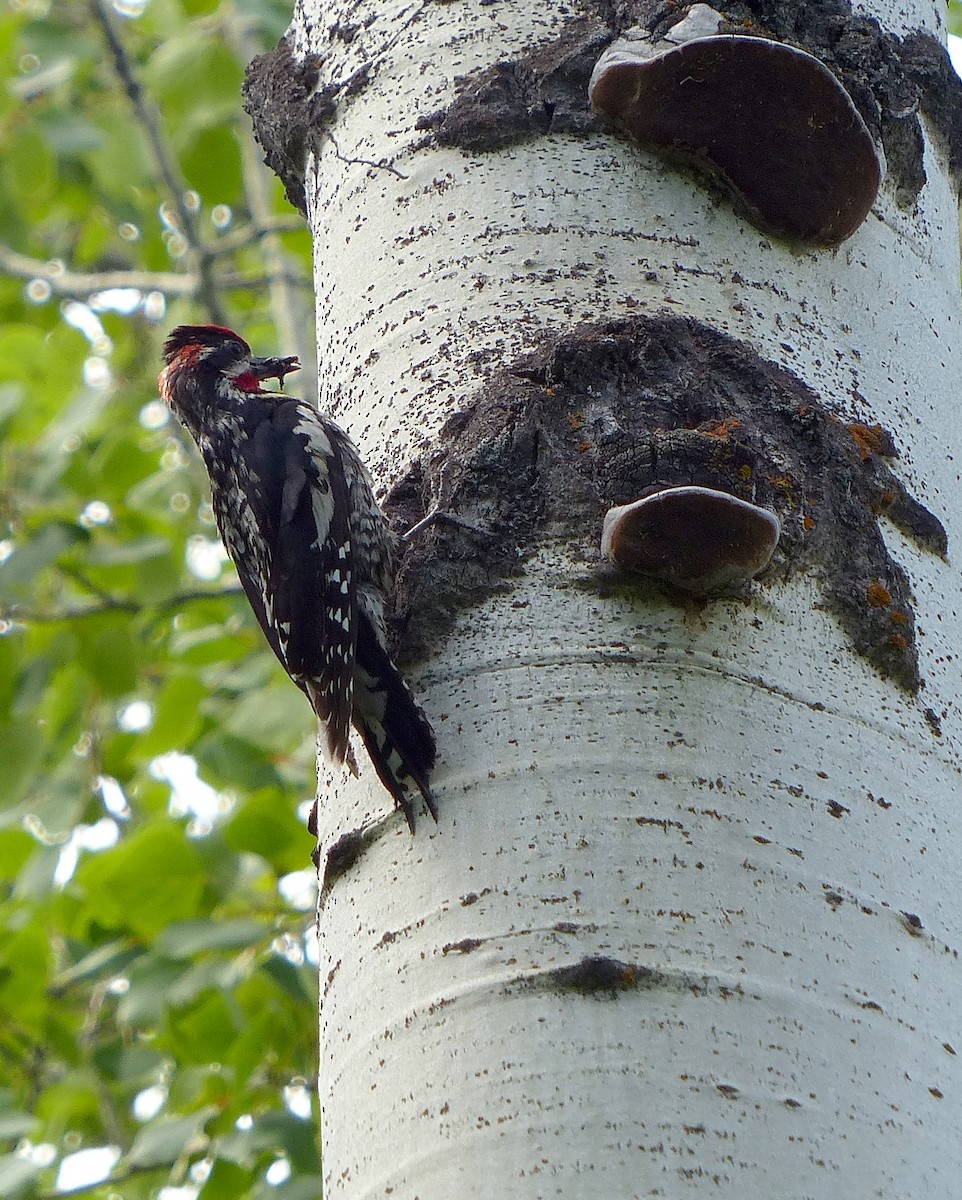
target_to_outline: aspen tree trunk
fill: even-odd
[[[779,495],[793,562],[762,577],[745,596],[684,605],[650,584],[600,577],[594,562],[605,504],[625,502],[599,485],[596,515],[576,529],[555,512],[515,554],[519,569],[441,629],[409,676],[439,735],[438,827],[425,816],[413,838],[369,770],[321,801],[321,863],[330,873],[321,913],[321,1085],[325,1196],[349,1198],[592,1197],[957,1197],[962,1177],[962,879],[959,569],[887,518],[840,516],[847,482],[816,511],[805,508],[835,469],[828,459]],[[838,250],[801,249],[759,232],[725,200],[600,121],[580,129],[528,104],[524,136],[445,134],[444,112],[480,72],[529,57],[593,21],[599,53],[615,33],[614,5],[508,0],[303,0],[290,36],[296,59],[321,54],[319,83],[330,103],[307,160],[306,200],[315,240],[321,403],[351,431],[384,489],[437,446],[444,421],[515,378],[544,404],[568,404],[573,367],[555,349],[567,336],[583,355],[636,334],[670,360],[676,336],[716,347],[700,367],[708,386],[722,346],[734,345],[734,381],[752,354],[783,369],[812,401],[792,400],[800,420],[820,410],[826,432],[852,425],[862,460],[876,462],[883,426],[900,450],[891,477],[946,525],[951,553],[961,537],[959,214],[943,137],[923,118],[925,184],[908,202],[890,173],[866,222]],[[874,0],[857,8],[900,39],[918,30],[944,37],[943,8],[929,0]],[[865,537],[877,562],[902,565],[910,584],[884,647],[868,624],[891,600],[892,578],[844,575]],[[612,386],[599,358],[597,395],[586,383],[564,418],[589,459],[602,443],[591,414]],[[344,870],[329,870],[331,846],[367,821],[385,821]],[[518,447],[497,437],[497,396],[478,442],[494,472]],[[493,553],[485,539],[448,532],[467,559]],[[914,638],[922,687],[891,656]],[[460,511],[482,525],[497,503],[476,498]],[[519,76],[500,67],[491,86],[511,90]],[[488,535],[511,540],[501,513]]]

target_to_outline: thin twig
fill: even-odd
[[[94,16],[102,31],[113,59],[114,67],[130,102],[137,120],[147,136],[156,165],[176,212],[181,234],[187,243],[191,256],[195,261],[199,278],[197,292],[211,319],[217,323],[224,324],[225,318],[217,292],[216,283],[211,271],[210,257],[198,231],[194,215],[186,204],[187,185],[181,174],[179,165],[166,140],[157,110],[147,99],[136,76],[128,53],[117,33],[112,16],[103,0],[90,0]]]
[[[387,171],[405,181],[408,177],[395,167],[383,161],[377,162],[366,159],[346,156],[342,153],[334,136],[331,132],[325,129],[325,134],[332,144],[334,148],[336,158],[345,164],[364,165],[368,167]]]
[[[295,288],[301,291],[312,291],[312,285],[310,280],[289,272],[282,272],[278,274],[269,274],[261,276],[250,276],[227,274],[219,277],[219,283],[222,290],[268,288],[280,283],[289,288]],[[281,330],[279,334],[279,344],[288,347],[301,347],[301,338],[291,341]],[[281,329],[280,322],[277,327]]]
[[[305,303],[302,289],[311,287],[310,280],[294,278],[291,271],[291,257],[277,232],[262,235],[259,241],[267,278],[271,309],[279,345],[289,350],[296,347],[302,362],[302,385],[308,398],[316,395],[316,340],[313,329],[313,306]],[[254,229],[261,230],[268,228],[273,219],[270,176],[263,162],[254,136],[251,118],[245,114],[239,133],[244,190]],[[251,33],[251,24],[238,15],[236,7],[231,7],[225,23],[225,36],[237,56],[246,63],[261,50]]]
[[[269,215],[265,217],[258,217],[255,224],[246,224],[219,236],[217,240],[209,246],[208,253],[211,258],[228,255],[279,234],[295,232],[306,232],[306,225],[300,216]]]
[[[61,564],[58,569],[61,573],[84,590],[105,604],[115,607],[124,607],[124,602],[119,600],[110,592],[88,576],[79,566],[72,564]]]
[[[48,624],[64,623],[91,617],[101,616],[110,612],[121,611],[134,614],[141,610],[135,601],[112,600],[93,605],[45,612],[29,610],[19,611],[16,606],[8,609],[0,609],[0,622],[8,622],[15,625]]]

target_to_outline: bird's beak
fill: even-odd
[[[252,357],[250,361],[250,367],[252,371],[259,380],[276,378],[282,390],[285,376],[300,369],[300,364],[296,355],[286,357]]]

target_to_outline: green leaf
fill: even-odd
[[[297,1004],[314,1005],[316,1000],[313,990],[307,986],[304,969],[296,967],[286,959],[276,955],[272,955],[262,963],[262,971],[287,993]]]
[[[257,1200],[265,1200],[269,1197],[275,1197],[279,1200],[317,1200],[321,1194],[322,1180],[319,1175],[293,1176],[276,1188],[268,1185],[259,1192]]]
[[[154,954],[150,954],[132,966],[127,973],[128,988],[120,998],[117,1009],[118,1020],[124,1025],[138,1028],[151,1029],[162,1021],[166,1010],[169,991],[182,973],[181,967]]]
[[[228,991],[233,981],[230,964],[219,957],[204,957],[181,972],[177,979],[170,985],[165,998],[169,1008],[190,1011],[195,1011],[198,1004],[206,994],[221,989]],[[171,1016],[172,1021],[180,1020],[179,1016]]]
[[[134,634],[132,615],[124,613],[107,613],[78,623],[77,631],[78,661],[105,695],[116,697],[123,696],[135,689],[137,680],[137,662],[140,656],[140,645]]]
[[[198,1200],[237,1200],[245,1194],[255,1181],[253,1172],[223,1158],[217,1158],[214,1163],[213,1167],[199,1194]],[[319,1190],[314,1199],[320,1196]]]
[[[96,184],[110,199],[119,200],[128,195],[131,188],[150,184],[150,172],[149,163],[142,137],[138,128],[133,126],[126,112],[102,113],[97,122],[103,139],[101,146],[88,154],[85,160]]]
[[[193,186],[212,203],[229,202],[242,193],[242,175],[239,148],[235,139],[231,137],[225,137],[223,128],[208,127],[199,131],[190,148],[183,156],[184,172]],[[227,118],[231,117],[234,113],[226,113]]]
[[[104,134],[95,122],[81,114],[62,110],[51,110],[41,116],[41,124],[48,143],[56,155],[79,157],[92,150],[99,149],[104,143]]]
[[[101,543],[90,548],[85,557],[87,565],[108,567],[138,563],[169,554],[170,544],[167,538],[146,536],[119,542]]]
[[[256,1120],[253,1131],[256,1144],[266,1148],[282,1147],[293,1165],[304,1171],[309,1171],[316,1167],[318,1155],[315,1131],[311,1123],[293,1116],[288,1110],[278,1108],[264,1114]]]
[[[153,724],[150,729],[141,735],[139,750],[143,756],[156,756],[168,750],[182,750],[194,740],[202,726],[201,705],[207,690],[195,676],[182,671],[169,675],[156,699]]]
[[[228,1054],[238,1034],[236,1015],[220,992],[208,991],[201,1000],[190,1007],[170,1014],[170,1028],[174,1043],[187,1060],[208,1062],[221,1060]]]
[[[46,932],[36,925],[28,925],[2,941],[0,945],[0,1009],[16,1013],[21,1021],[38,1019],[46,1010],[49,1003],[45,988],[46,981],[52,962],[52,950]]]
[[[309,862],[315,841],[279,793],[273,790],[260,793],[239,807],[225,829],[225,837],[234,850],[255,853],[269,861],[276,872],[282,874],[305,867]]]
[[[43,350],[44,335],[41,327],[11,323],[0,331],[0,379],[9,379],[27,383],[33,380],[31,364],[37,361]]]
[[[144,1168],[172,1166],[198,1137],[206,1121],[215,1115],[215,1109],[209,1108],[185,1117],[172,1117],[162,1116],[143,1128],[136,1137],[126,1160],[130,1167]]]
[[[9,719],[0,726],[0,761],[3,765],[0,775],[0,805],[12,805],[26,795],[35,779],[36,770],[44,749],[43,737],[31,719],[21,717]]]
[[[206,951],[230,949],[245,949],[256,945],[264,940],[266,929],[262,923],[251,919],[229,920],[197,920],[172,924],[162,931],[156,942],[156,949],[172,959],[186,959]]]
[[[193,753],[201,769],[201,774],[216,786],[250,789],[261,789],[280,786],[280,778],[274,764],[254,747],[241,740],[218,731],[206,734],[194,745]]]
[[[283,679],[239,698],[233,708],[226,726],[227,732],[253,745],[275,751],[279,747],[288,745],[292,729],[299,730],[310,726],[310,708],[301,692]]]
[[[196,915],[206,881],[201,857],[179,829],[168,824],[157,823],[132,836],[108,853],[85,859],[78,870],[75,881],[85,890],[89,909],[95,920],[108,929],[128,929],[145,936],[155,934],[173,921],[185,920]]]
[[[36,1111],[39,1118],[56,1132],[58,1137],[65,1129],[93,1130],[98,1127],[100,1112],[97,1081],[93,1071],[85,1068],[68,1071],[52,1084],[47,1086],[37,1102]]]
[[[25,584],[32,583],[38,573],[55,561],[71,546],[88,540],[88,534],[80,527],[61,521],[56,521],[45,525],[29,538],[15,542],[14,551],[0,566],[0,598],[6,590],[22,589]]]
[[[99,979],[120,974],[132,962],[137,960],[143,952],[126,941],[112,941],[84,956],[74,965],[59,972],[52,981],[52,986],[59,990],[89,979]]]
[[[21,125],[19,130],[5,139],[4,152],[0,160],[0,182],[7,197],[23,207],[32,206],[39,210],[47,204],[52,196],[56,178],[56,166],[53,154],[46,140],[37,129],[31,129],[29,125]]]
[[[37,849],[37,841],[24,830],[18,828],[0,829],[0,882],[8,883],[13,882],[31,854]],[[0,814],[0,826],[4,815]]]
[[[278,1032],[275,1014],[268,1008],[250,1013],[246,1022],[234,1040],[224,1061],[230,1064],[239,1087],[243,1087],[254,1073],[258,1071],[265,1056],[265,1048],[275,1040]]]

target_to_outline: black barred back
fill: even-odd
[[[384,623],[384,597],[392,586],[397,541],[374,498],[370,477],[346,433],[307,403],[261,389],[259,380],[296,359],[252,359],[247,344],[229,331],[211,325],[175,329],[165,345],[166,368],[161,375],[161,392],[196,440],[210,475],[214,512],[222,538],[269,644],[291,678],[307,694],[324,729],[327,752],[337,763],[349,758],[349,729],[357,727],[378,773],[413,828],[413,797],[419,792],[435,816],[436,810],[427,779],[435,761],[434,732],[387,652]]]

